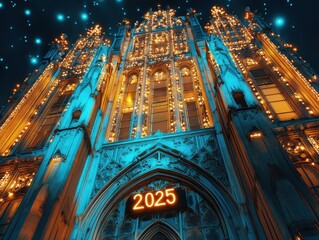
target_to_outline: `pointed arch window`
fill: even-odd
[[[42,148],[46,142],[51,133],[58,122],[62,113],[71,97],[78,83],[73,80],[68,83],[68,84],[61,88],[60,89],[58,94],[55,99],[53,104],[50,109],[49,112],[44,119],[41,125],[33,139],[31,141],[28,147],[29,150],[38,149]]]
[[[160,232],[158,232],[150,239],[153,240],[171,240],[171,238],[167,237],[164,233]]]
[[[127,88],[126,89],[123,101],[122,111],[120,124],[118,134],[118,139],[120,140],[129,139],[131,120],[132,122],[132,115],[136,97],[136,93],[138,81],[138,76],[135,74],[131,74],[128,78]]]
[[[74,83],[69,83],[71,84],[67,84],[63,89],[62,88],[56,100],[51,109],[50,114],[56,113],[57,114],[61,114],[70,98],[72,94],[76,87],[76,84]]]
[[[187,67],[183,67],[181,71],[182,84],[183,92],[184,99],[186,112],[187,121],[188,129],[193,130],[201,128],[201,124],[200,122],[198,104],[196,100],[196,95],[192,77],[191,74],[191,70]]]
[[[243,93],[241,92],[233,92],[233,94],[232,94],[234,99],[236,103],[239,108],[246,108],[247,106],[247,104]]]
[[[151,240],[180,240],[180,238],[179,236],[170,226],[163,222],[159,221],[158,221],[149,226],[140,236],[139,239],[142,240],[150,239]]]
[[[168,132],[169,113],[168,102],[168,78],[167,73],[161,70],[159,70],[154,73],[152,81],[152,94],[151,121],[151,133],[153,134],[157,131],[159,130],[164,133]]]

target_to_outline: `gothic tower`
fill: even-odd
[[[319,77],[298,54],[295,47],[285,42],[269,28],[260,16],[246,9],[244,22],[219,7],[211,8],[211,18],[204,31],[198,20],[196,11],[191,8],[185,16],[176,16],[174,10],[159,7],[156,11],[148,11],[141,22],[133,25],[127,20],[123,21],[112,43],[104,37],[100,26],[93,26],[70,47],[65,34],[58,38],[39,66],[15,91],[7,106],[1,111],[0,132],[0,239],[7,239],[175,239],[295,239],[319,239],[319,122]]]

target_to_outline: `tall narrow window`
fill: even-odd
[[[262,94],[264,95],[265,99],[276,115],[279,120],[284,121],[292,119],[292,118],[297,119],[298,117],[294,110],[280,90],[274,83],[270,77],[264,70],[265,69],[256,69],[250,71],[254,79]]]
[[[134,106],[136,94],[137,84],[138,80],[137,75],[133,74],[128,78],[128,82],[123,101],[123,105],[122,109],[121,120],[119,129],[118,134],[118,139],[121,140],[127,139],[129,138],[130,128],[132,118],[132,114]]]
[[[189,129],[192,130],[198,129],[200,128],[200,124],[199,120],[198,111],[196,104],[196,102],[187,102],[186,105],[186,107],[188,118]]]
[[[167,75],[162,71],[158,71],[154,74],[153,78],[153,82],[152,86],[153,90],[153,95],[151,123],[151,130],[152,134],[159,130],[165,133],[168,132],[168,95],[167,91],[168,91]]]
[[[28,147],[29,150],[38,149],[42,148],[46,142],[49,136],[57,123],[73,92],[76,86],[76,83],[70,83],[62,89],[51,108],[48,114],[45,118],[35,137],[33,139]]]
[[[60,115],[50,115],[46,117],[40,129],[29,147],[29,150],[42,148],[50,134],[54,128],[60,117]]]
[[[319,169],[317,166],[307,165],[302,165],[297,167],[297,171],[301,174],[302,179],[304,180],[306,184],[312,192],[317,199],[319,199]]]
[[[201,124],[200,124],[198,104],[196,101],[196,96],[190,69],[188,67],[184,67],[182,70],[181,75],[182,79],[183,93],[186,111],[187,123],[189,130],[193,130],[201,128]]]
[[[264,85],[260,86],[260,89],[263,94],[275,113],[277,115],[278,119],[283,121],[293,119],[291,118],[297,119],[298,117],[294,110],[293,109],[287,101],[283,95],[276,86],[275,84],[266,84],[268,85]]]
[[[131,111],[129,112],[124,112],[122,113],[122,117],[119,130],[119,134],[118,139],[121,140],[127,139],[129,138],[130,126],[132,116],[132,112]]]

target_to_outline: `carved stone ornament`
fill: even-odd
[[[126,183],[131,179],[138,175],[144,174],[150,171],[158,169],[166,169],[171,171],[180,172],[189,177],[195,179],[200,180],[200,173],[189,167],[182,159],[186,159],[195,164],[216,179],[229,190],[229,182],[223,161],[220,152],[215,135],[211,131],[210,134],[205,134],[194,136],[184,136],[180,138],[171,138],[157,140],[156,142],[152,141],[145,142],[127,145],[117,145],[104,148],[101,157],[93,191],[91,197],[92,198],[110,181],[115,180],[119,186]],[[125,169],[131,167],[128,174],[121,173]]]

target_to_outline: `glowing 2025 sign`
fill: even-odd
[[[126,214],[133,217],[141,215],[173,210],[182,210],[187,208],[186,196],[184,190],[180,188],[167,188],[167,189],[149,192],[137,193],[129,197],[126,204]]]

